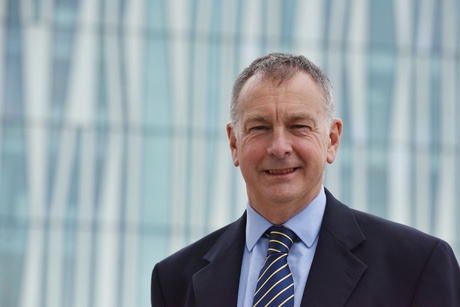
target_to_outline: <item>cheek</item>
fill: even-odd
[[[319,135],[316,136],[316,137],[311,140],[311,144],[312,150],[316,151],[318,155],[319,154],[325,155],[327,153],[328,145],[328,140],[327,136]]]
[[[239,155],[239,160],[240,164],[246,164],[257,165],[257,161],[261,160],[265,155],[266,150],[263,144],[255,142],[247,142],[240,148]]]
[[[322,165],[326,162],[327,154],[327,148],[322,144],[320,144],[316,142],[306,142],[302,146],[295,148],[298,150],[295,150],[302,160],[308,164],[312,165],[315,164]]]

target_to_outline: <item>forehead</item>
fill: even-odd
[[[241,91],[239,99],[239,114],[243,117],[252,117],[256,114],[264,110],[268,111],[273,110],[299,114],[306,113],[324,113],[324,97],[320,88],[310,75],[304,72],[298,72],[290,79],[286,80],[280,84],[279,81],[273,80],[269,78],[265,78],[259,74],[253,76],[246,82]]]

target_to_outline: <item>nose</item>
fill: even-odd
[[[271,141],[267,149],[268,154],[276,157],[280,159],[285,157],[292,153],[292,150],[291,141],[287,132],[285,129],[280,128],[278,129],[274,129],[272,133],[272,136]]]

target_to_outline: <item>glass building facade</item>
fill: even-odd
[[[333,82],[337,114],[345,123],[338,160],[325,171],[325,186],[349,206],[406,224],[445,239],[460,256],[460,128],[457,120],[460,116],[460,0],[368,0],[163,0],[1,0],[0,5],[0,302],[3,307],[118,307],[149,306],[150,272],[156,262],[185,245],[240,216],[246,205],[244,181],[232,163],[225,130],[229,117],[230,88],[238,73],[258,56],[275,51],[303,54],[323,68]]]

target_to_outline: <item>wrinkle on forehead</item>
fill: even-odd
[[[287,112],[276,112],[276,116],[275,121],[281,121],[289,123],[299,121],[307,121],[311,122],[316,123],[318,115],[304,112],[291,113]],[[244,123],[253,122],[266,122],[268,123],[273,121],[273,116],[258,113],[252,114],[249,113],[248,115],[244,117]]]
[[[324,125],[328,126],[322,91],[318,84],[306,73],[301,72],[280,84],[269,78],[264,78],[262,74],[257,74],[248,79],[240,93],[239,114],[239,122],[238,126],[244,129],[249,121],[254,122],[269,123],[279,121],[286,122],[293,122],[296,120],[307,120],[314,126],[322,125],[322,119],[324,119]]]

